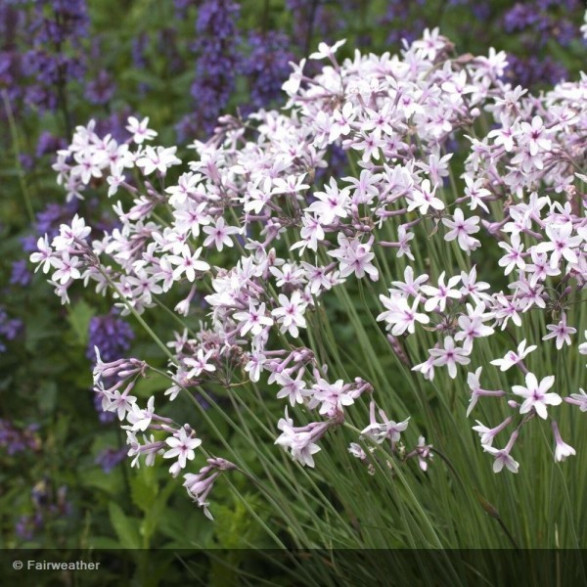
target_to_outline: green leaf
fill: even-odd
[[[88,332],[90,320],[96,313],[94,309],[88,304],[84,300],[80,300],[71,308],[67,319],[72,329],[76,336],[77,343],[83,347],[87,346],[89,338],[89,332]]]
[[[93,468],[84,472],[80,476],[80,484],[83,486],[98,489],[103,491],[109,495],[114,496],[122,490],[123,484],[122,473],[116,468],[107,475],[99,468]]]
[[[156,498],[151,508],[146,512],[146,516],[141,525],[140,531],[146,546],[148,546],[152,535],[158,527],[161,519],[166,512],[166,507],[167,501],[172,493],[177,487],[177,480],[171,480],[163,490]]]
[[[55,335],[55,331],[50,323],[51,319],[50,313],[46,311],[31,313],[27,318],[25,332],[25,346],[26,350],[32,353],[36,353],[40,342],[45,339],[50,337],[54,339]]]
[[[171,386],[170,379],[158,373],[150,373],[147,377],[138,381],[132,393],[140,397],[148,398],[156,392],[165,390]]]
[[[200,509],[196,507],[193,503],[186,504],[189,509],[181,508],[167,508],[164,516],[161,517],[159,521],[158,530],[162,535],[172,539],[169,548],[182,549],[188,545],[198,549],[214,548],[216,546],[214,538],[215,523],[206,518]]]
[[[40,386],[38,398],[38,404],[39,408],[42,412],[51,413],[55,410],[57,397],[57,384],[53,381],[45,381]]]
[[[144,467],[139,470],[138,476],[133,476],[130,482],[131,494],[132,501],[140,509],[146,513],[150,510],[157,496],[159,488],[155,478],[151,467]]]
[[[125,515],[122,509],[114,502],[109,502],[109,515],[111,523],[118,537],[120,544],[123,548],[134,549],[138,549],[142,546],[138,530],[138,521]]]
[[[89,540],[88,547],[90,549],[113,550],[119,550],[120,546],[119,542],[112,538],[100,536],[95,536],[97,537],[93,537]]]

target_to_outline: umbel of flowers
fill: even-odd
[[[206,434],[157,414],[155,406],[212,381],[230,385],[232,378],[275,384],[286,406],[284,417],[275,423],[276,442],[302,464],[313,468],[323,435],[342,425],[360,396],[369,394],[370,418],[349,451],[368,464],[370,447],[389,442],[390,451],[404,458],[417,457],[424,471],[435,450],[422,439],[410,449],[399,440],[408,425],[408,413],[394,421],[378,404],[382,391],[361,377],[347,381],[331,377],[314,344],[308,317],[319,314],[329,293],[354,286],[371,294],[381,310],[374,317],[387,332],[390,352],[416,376],[432,382],[435,376],[469,383],[457,391],[469,402],[467,416],[476,410],[478,402],[502,402],[508,418],[476,425],[483,449],[493,457],[493,469],[517,472],[516,443],[535,418],[547,419],[564,409],[587,411],[587,393],[560,381],[548,359],[555,351],[587,355],[585,335],[574,327],[585,321],[584,291],[587,278],[586,179],[587,78],[562,84],[539,98],[501,81],[506,56],[491,49],[488,56],[455,56],[452,44],[435,29],[403,50],[401,56],[362,54],[341,61],[335,56],[343,41],[329,47],[323,43],[310,58],[324,62],[320,74],[306,78],[302,60],[283,87],[289,99],[283,111],[259,111],[245,120],[223,117],[210,140],[192,144],[196,156],[176,179],[177,148],[147,145],[157,136],[145,120],[129,118],[127,143],[95,135],[93,123],[77,128],[70,147],[59,152],[54,167],[71,200],[99,182],[107,184],[108,197],[126,198],[113,204],[121,226],[91,242],[85,220],[78,215],[51,240],[42,237],[31,259],[47,274],[64,304],[75,281],[112,296],[123,314],[132,313],[150,331],[141,313],[172,294],[182,293],[174,311],[179,320],[195,312],[194,295],[204,295],[207,313],[196,333],[187,328],[161,349],[167,354],[170,385],[162,397],[151,397],[144,407],[133,393],[134,383],[151,369],[141,359],[97,360],[93,379],[104,410],[116,413],[126,431],[133,464],[153,464],[158,455],[170,461],[170,474],[185,476],[185,487],[202,507],[217,476],[236,465],[212,456],[197,475],[187,471],[198,451],[205,451]],[[328,153],[333,144],[348,152],[350,175],[317,181],[317,171],[328,167]],[[556,461],[574,454],[552,419]],[[311,415],[309,424],[295,425],[298,410]],[[532,354],[543,357],[528,367]]]

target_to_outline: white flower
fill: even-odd
[[[399,336],[407,332],[414,335],[416,321],[426,325],[430,322],[430,318],[425,314],[416,311],[420,301],[420,296],[416,297],[410,308],[406,298],[399,294],[392,293],[391,297],[380,295],[379,298],[387,310],[376,317],[378,321],[385,320],[393,336]]]
[[[323,42],[320,42],[318,46],[318,51],[311,54],[308,58],[318,60],[332,57],[338,49],[340,47],[345,43],[346,43],[346,39],[342,39],[334,44],[335,45],[330,46]]]
[[[175,432],[173,436],[166,438],[165,443],[170,447],[163,455],[164,458],[173,458],[177,457],[177,462],[169,469],[173,476],[177,475],[181,469],[185,468],[187,461],[195,459],[195,449],[199,447],[202,443],[201,439],[193,437],[193,431],[186,425]]]
[[[339,233],[338,238],[339,248],[328,252],[329,256],[339,259],[339,267],[341,277],[346,277],[354,273],[357,278],[362,279],[367,273],[373,282],[379,280],[379,274],[377,269],[372,262],[376,255],[371,251],[371,246],[374,240],[372,236],[367,243],[363,243],[357,238],[350,240],[343,234]]]
[[[438,310],[442,312],[445,310],[448,299],[461,299],[461,293],[459,289],[455,289],[461,278],[460,276],[455,276],[451,277],[446,285],[444,284],[445,274],[444,270],[439,277],[438,282],[438,288],[430,285],[424,285],[420,287],[421,292],[430,297],[424,304],[424,309],[428,312]]]
[[[131,404],[131,410],[126,415],[126,419],[131,425],[133,431],[146,431],[150,424],[154,413],[154,396],[151,396],[148,401],[147,408],[145,409],[140,409],[136,403]]]
[[[481,230],[478,225],[480,218],[475,216],[465,219],[463,212],[460,208],[456,208],[453,219],[445,218],[442,219],[443,224],[450,229],[444,236],[445,241],[449,242],[458,238],[459,247],[464,251],[469,253],[480,246],[480,241],[469,236]]]
[[[449,375],[452,379],[455,379],[457,374],[457,364],[465,365],[470,363],[470,360],[468,356],[471,352],[468,349],[455,346],[453,338],[447,335],[444,339],[444,344],[443,348],[434,348],[429,350],[430,357],[433,357],[433,366],[442,366],[446,365],[448,369]]]
[[[247,311],[236,312],[233,316],[234,319],[242,323],[240,334],[244,336],[249,331],[255,336],[259,335],[265,327],[273,325],[273,319],[270,317],[265,315],[266,309],[265,303],[261,303],[259,307],[255,308],[253,299],[249,299],[249,310]]]
[[[573,225],[570,221],[564,224],[546,224],[545,231],[549,240],[535,245],[534,250],[540,253],[546,253],[551,252],[550,263],[553,267],[557,266],[562,258],[571,263],[578,263],[578,258],[577,253],[581,244],[583,239],[579,235],[571,236],[573,229]]]
[[[554,458],[555,462],[560,462],[564,460],[569,456],[576,455],[575,449],[563,441],[556,421],[552,420],[552,425],[553,433],[555,441],[555,449]]]
[[[547,419],[547,405],[559,405],[562,401],[561,397],[556,393],[546,393],[552,386],[555,380],[555,376],[548,376],[542,379],[539,384],[536,376],[530,372],[525,377],[526,385],[524,386],[516,385],[512,387],[513,393],[522,397],[526,398],[520,407],[520,414],[524,414],[534,410],[537,415],[543,419]]]
[[[535,345],[530,345],[527,349],[526,346],[527,342],[525,338],[517,347],[517,352],[511,351],[507,352],[504,358],[492,360],[490,363],[495,366],[499,366],[502,372],[506,371],[524,359],[530,352],[534,351],[538,347]]]
[[[47,234],[39,238],[37,242],[37,252],[32,253],[29,260],[33,263],[38,264],[35,270],[35,273],[42,266],[43,273],[47,274],[54,260],[52,247],[49,244]]]
[[[431,208],[435,210],[443,210],[445,206],[443,202],[435,194],[437,186],[431,187],[430,180],[425,179],[420,186],[416,186],[411,193],[411,197],[408,204],[408,211],[419,209],[420,214],[425,215],[428,213],[428,209]]]
[[[577,333],[576,329],[567,325],[566,318],[566,314],[563,314],[558,324],[554,325],[547,325],[546,327],[550,332],[546,335],[542,337],[543,341],[556,338],[556,349],[561,350],[564,344],[571,345],[571,335]]]
[[[500,473],[504,466],[513,473],[517,473],[519,468],[519,463],[512,458],[510,454],[518,436],[518,431],[514,430],[507,445],[504,449],[497,449],[489,445],[483,445],[483,449],[491,454],[495,457],[493,468],[494,473]]]
[[[208,362],[214,353],[214,350],[210,350],[205,353],[203,349],[199,348],[196,353],[196,357],[187,357],[183,360],[186,366],[192,368],[186,375],[186,379],[198,378],[203,372],[212,372],[216,371],[216,367],[212,364]]]
[[[128,118],[128,124],[125,128],[133,135],[133,141],[137,144],[142,144],[146,140],[151,140],[157,136],[157,132],[148,128],[149,116],[140,121],[133,116]]]
[[[199,259],[202,249],[200,246],[192,255],[187,249],[183,249],[181,256],[177,255],[170,255],[167,259],[170,263],[177,266],[173,272],[173,280],[177,282],[184,273],[189,282],[193,282],[196,277],[196,271],[207,271],[210,269],[210,265],[206,262]]]
[[[140,157],[136,160],[136,166],[140,168],[144,175],[149,175],[157,170],[161,175],[165,175],[168,169],[173,166],[181,164],[181,160],[177,158],[175,154],[177,149],[177,146],[166,148],[159,146],[155,148],[147,146]]]
[[[288,332],[292,336],[297,338],[299,335],[299,328],[306,328],[307,324],[304,315],[307,303],[302,300],[299,290],[295,290],[289,299],[285,294],[279,294],[278,299],[281,306],[274,309],[271,313],[276,319],[276,323],[280,324],[280,329],[283,333]]]

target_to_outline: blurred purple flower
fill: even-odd
[[[186,17],[190,6],[195,5],[197,6],[198,2],[197,0],[174,0],[175,17],[179,20],[184,20]]]
[[[24,258],[13,262],[12,267],[12,271],[9,283],[13,285],[27,286],[32,280],[32,275],[28,269],[27,262]]]
[[[85,91],[85,97],[91,104],[98,105],[105,105],[113,98],[115,91],[115,86],[113,81],[108,72],[102,69],[98,73],[96,77],[87,84]]]
[[[17,536],[23,540],[30,540],[34,539],[36,533],[42,531],[48,522],[63,518],[72,514],[72,505],[67,499],[67,486],[61,486],[54,492],[48,479],[44,478],[33,487],[31,491],[31,499],[34,509],[34,513],[21,515],[18,519],[15,525],[15,532]]]
[[[112,311],[106,315],[92,317],[89,324],[89,340],[86,355],[92,362],[96,361],[95,347],[98,347],[101,357],[104,362],[109,362],[122,358],[129,349],[134,336],[132,329],[126,322],[117,317],[115,313]]]
[[[0,352],[4,352],[6,349],[4,342],[14,340],[22,330],[23,326],[22,320],[15,318],[10,318],[7,313],[4,307],[0,305]]]
[[[520,85],[523,87],[532,87],[538,84],[555,84],[565,80],[568,73],[565,66],[548,56],[542,59],[533,54],[528,57],[520,57],[510,54],[508,56],[508,66],[505,72],[505,79],[514,85]]]
[[[0,418],[0,447],[4,448],[9,456],[28,450],[36,450],[40,444],[35,432],[39,426],[34,423],[26,427],[17,427],[9,420]]]
[[[535,7],[530,3],[522,3],[518,2],[504,14],[504,28],[506,32],[510,33],[522,30],[528,27],[535,25],[540,17]]]
[[[48,235],[50,240],[57,235],[61,224],[69,222],[78,210],[79,203],[76,199],[62,205],[55,203],[50,203],[41,211],[36,214],[36,222],[35,229],[38,236]]]
[[[281,87],[291,73],[290,61],[294,61],[295,57],[289,48],[290,40],[283,32],[270,31],[266,33],[252,32],[248,36],[249,53],[242,63],[242,71],[250,82],[251,88],[251,100],[253,109],[257,110],[268,105],[282,95]]]
[[[127,448],[117,449],[110,447],[101,451],[96,457],[95,462],[102,468],[105,473],[110,473],[112,469],[126,458],[127,452]]]
[[[192,114],[199,132],[209,133],[213,131],[218,117],[225,108],[235,87],[235,73],[239,67],[239,56],[237,49],[239,42],[239,35],[236,24],[239,12],[239,5],[231,0],[206,0],[199,6],[196,24],[196,41],[192,47],[197,54],[195,79],[191,87],[191,94],[197,106],[197,110]]]
[[[19,517],[15,525],[15,532],[18,538],[24,541],[30,541],[34,539],[35,534],[41,530],[43,526],[43,520],[41,512],[36,512],[33,514],[26,514]]]
[[[43,131],[39,137],[36,149],[36,156],[39,158],[47,154],[50,154],[54,156],[57,150],[65,148],[67,144],[64,138],[56,136],[47,131]]]

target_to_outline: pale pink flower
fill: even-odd
[[[488,445],[483,445],[483,449],[491,454],[495,457],[493,468],[494,473],[500,473],[504,466],[513,473],[517,473],[519,468],[519,463],[513,459],[510,454],[518,436],[518,431],[514,430],[507,445],[504,449],[497,449]]]
[[[318,46],[318,51],[311,53],[309,56],[310,59],[318,60],[328,58],[332,58],[336,52],[340,47],[346,43],[346,38],[339,41],[330,46],[324,42],[320,42]]]
[[[47,274],[54,260],[53,255],[53,249],[49,244],[47,235],[39,238],[37,242],[37,252],[33,252],[30,256],[30,261],[37,265],[35,272],[42,267],[43,273]]]
[[[272,310],[271,314],[276,318],[276,322],[280,325],[281,332],[287,332],[296,339],[299,335],[299,328],[306,328],[307,325],[304,317],[304,313],[307,306],[306,302],[302,300],[300,290],[295,290],[289,299],[285,294],[279,294],[278,299],[280,306]]]
[[[524,414],[533,410],[537,415],[543,419],[547,419],[547,405],[557,406],[562,402],[562,398],[556,393],[547,393],[554,383],[556,377],[552,376],[548,376],[542,379],[539,384],[536,376],[530,372],[525,376],[526,386],[515,385],[512,388],[513,393],[525,398],[520,408],[520,413]]]
[[[372,236],[367,243],[362,243],[358,238],[348,239],[343,233],[339,233],[338,238],[339,248],[328,252],[329,255],[339,260],[339,268],[341,277],[346,277],[354,273],[359,280],[368,274],[372,281],[378,281],[379,277],[379,272],[372,262],[376,255],[371,250],[373,240]]]
[[[555,462],[560,462],[565,460],[569,456],[577,455],[575,449],[563,441],[556,421],[553,419],[552,424],[553,433],[555,441],[555,447],[554,458]]]
[[[469,235],[477,233],[480,229],[478,225],[480,220],[479,216],[475,216],[465,219],[463,212],[459,207],[455,211],[452,219],[446,217],[442,219],[443,224],[450,229],[444,236],[445,241],[449,242],[458,238],[459,247],[464,251],[469,253],[480,246],[480,241]]]
[[[446,272],[443,270],[438,279],[438,288],[430,285],[422,285],[420,289],[421,292],[428,296],[428,298],[425,302],[424,307],[425,311],[429,312],[435,310],[444,311],[448,300],[451,299],[461,299],[461,293],[459,289],[455,289],[461,278],[460,276],[455,276],[451,277],[446,285],[444,282]]]
[[[234,319],[242,323],[240,333],[243,337],[249,331],[255,336],[259,335],[265,327],[269,327],[273,325],[273,319],[269,316],[266,315],[266,306],[263,301],[257,309],[254,304],[254,300],[250,298],[248,311],[236,312],[233,316]]]
[[[216,367],[211,363],[209,361],[214,354],[214,350],[210,350],[206,352],[201,348],[199,348],[196,353],[195,357],[186,357],[184,360],[184,364],[191,369],[186,375],[187,379],[197,378],[203,373],[210,373],[216,371]]]
[[[515,268],[522,270],[524,270],[526,265],[523,252],[524,246],[520,238],[519,234],[515,233],[511,235],[511,245],[503,241],[498,243],[498,246],[504,249],[507,254],[501,257],[498,262],[499,266],[505,267],[504,274],[507,275]]]
[[[130,411],[126,414],[126,418],[134,432],[141,431],[146,431],[150,425],[154,414],[154,396],[151,396],[148,401],[146,409],[140,409],[136,403],[132,403]]]
[[[203,246],[206,247],[210,247],[213,243],[218,251],[222,251],[224,246],[231,248],[234,246],[231,235],[238,234],[242,231],[237,227],[226,225],[225,221],[223,217],[219,217],[214,226],[204,226],[203,231],[208,235],[204,241]]]
[[[407,332],[414,335],[416,322],[427,324],[430,322],[430,318],[425,314],[417,312],[417,308],[420,302],[419,296],[417,296],[410,307],[406,299],[400,294],[392,294],[391,298],[381,295],[379,297],[382,303],[388,310],[376,316],[378,321],[385,320],[393,336],[399,336]]]
[[[157,136],[157,132],[148,128],[149,117],[146,117],[140,121],[135,116],[130,116],[128,119],[128,124],[125,128],[133,135],[132,139],[137,144],[142,144],[146,140],[152,140]]]
[[[409,417],[403,421],[398,423],[389,419],[384,410],[380,408],[378,411],[381,422],[377,422],[375,411],[376,405],[374,401],[370,401],[370,424],[361,431],[361,435],[369,438],[378,444],[383,443],[386,438],[389,439],[392,449],[400,439],[400,434],[406,430],[410,419]]]
[[[565,400],[568,404],[577,405],[582,412],[587,412],[587,394],[581,387],[578,394],[571,394],[570,397],[566,397]]]
[[[478,420],[476,420],[478,426],[473,426],[472,430],[478,433],[480,437],[480,441],[483,446],[492,446],[495,436],[503,430],[511,423],[512,419],[511,417],[507,417],[504,421],[494,428],[490,428],[484,425]]]
[[[571,335],[577,332],[575,328],[567,325],[567,321],[566,314],[563,313],[561,319],[557,325],[547,325],[546,327],[550,332],[541,338],[543,341],[556,338],[556,347],[559,351],[565,345],[571,345]]]
[[[185,468],[187,461],[195,459],[195,449],[199,447],[202,443],[201,439],[194,437],[194,432],[188,425],[184,425],[171,436],[164,441],[170,448],[163,454],[163,458],[177,458],[177,462],[172,465],[170,469],[171,474],[175,477],[181,469]]]
[[[192,253],[188,250],[183,250],[181,255],[170,255],[167,259],[170,263],[177,266],[173,272],[173,280],[177,282],[184,273],[190,283],[195,281],[196,275],[196,271],[204,272],[210,270],[210,265],[206,262],[199,259],[203,248],[199,247]]]
[[[430,180],[426,179],[419,186],[415,186],[410,195],[411,196],[408,202],[408,211],[418,209],[421,215],[427,215],[429,208],[438,211],[443,210],[445,207],[444,203],[436,195],[437,186],[431,187]]]
[[[480,378],[483,367],[478,367],[474,373],[467,373],[467,383],[471,392],[471,396],[466,414],[466,417],[468,417],[478,401],[480,397],[503,397],[506,393],[501,390],[488,390],[482,389],[480,382]]]
[[[421,274],[414,280],[414,270],[409,264],[404,271],[404,282],[400,281],[392,281],[392,286],[393,286],[405,294],[415,297],[419,294],[420,286],[427,282],[430,277],[426,274]]]
[[[181,164],[181,160],[177,158],[175,154],[177,149],[177,146],[166,148],[159,146],[155,148],[147,146],[140,157],[136,160],[136,166],[140,168],[145,176],[157,171],[160,175],[165,175],[168,169],[173,166]]]
[[[449,375],[453,379],[455,379],[457,374],[457,364],[465,365],[470,363],[470,359],[468,356],[471,352],[465,348],[455,347],[454,340],[451,336],[445,336],[442,348],[434,348],[429,350],[430,356],[434,358],[433,363],[434,366],[447,366]]]
[[[331,422],[314,422],[302,427],[293,427],[293,420],[289,418],[287,408],[285,410],[285,417],[280,419],[278,423],[278,428],[283,433],[276,439],[275,443],[286,449],[289,449],[293,459],[301,463],[312,468],[315,466],[313,455],[322,449],[314,442],[320,439],[332,424]]]
[[[535,345],[531,345],[526,348],[527,341],[524,338],[518,346],[516,351],[508,351],[504,357],[504,358],[492,360],[491,364],[499,367],[502,372],[506,371],[524,359],[530,352],[534,351],[538,347]]]
[[[573,225],[570,221],[564,224],[547,224],[545,228],[546,234],[549,240],[535,245],[534,250],[540,253],[551,253],[550,258],[550,265],[557,266],[560,262],[562,258],[571,263],[578,263],[578,258],[577,253],[583,240],[580,235],[571,236],[573,229]]]
[[[544,126],[543,119],[539,116],[533,116],[531,123],[523,121],[520,124],[520,134],[518,138],[521,139],[522,144],[527,147],[530,153],[533,157],[538,155],[539,151],[549,151],[551,147],[551,141],[547,135],[547,131]]]

